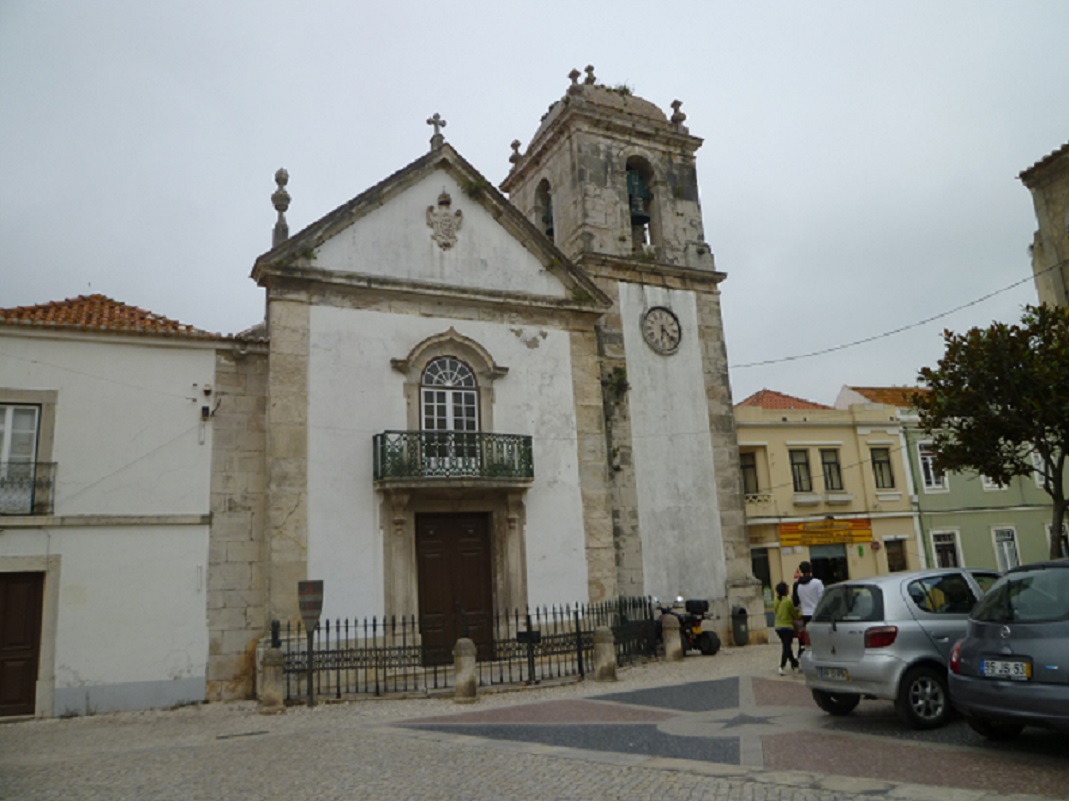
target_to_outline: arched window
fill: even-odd
[[[477,433],[479,429],[479,407],[478,388],[474,373],[467,364],[452,356],[444,356],[432,360],[424,370],[421,381],[421,412],[425,465],[432,474],[466,472],[478,469],[479,451]]]
[[[657,245],[652,214],[654,197],[652,190],[653,174],[648,162],[639,157],[630,157],[626,163],[626,184],[628,199],[628,207],[632,237],[632,250],[637,253],[643,251],[646,245]]]
[[[474,373],[467,364],[452,356],[443,356],[428,362],[421,379],[421,407],[422,429],[426,431],[454,431],[475,432],[479,430],[478,409],[478,386]]]
[[[552,197],[548,180],[544,179],[537,185],[535,196],[535,225],[547,235],[552,240],[554,236],[554,227]]]

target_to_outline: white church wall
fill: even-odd
[[[468,288],[561,297],[567,294],[561,283],[497,221],[446,172],[439,170],[425,177],[386,204],[375,209],[320,247],[315,260],[316,268]],[[433,231],[426,223],[427,206],[437,206],[437,198],[444,188],[452,198],[450,211],[462,211],[463,219],[455,245],[443,250],[432,238]]]
[[[382,522],[379,518],[379,497],[373,486],[372,436],[387,430],[409,429],[403,376],[390,367],[390,358],[403,358],[422,340],[451,328],[485,347],[496,361],[510,368],[508,375],[494,382],[493,431],[533,436],[535,481],[526,496],[527,557],[529,598],[533,604],[585,600],[587,581],[577,461],[568,333],[560,331],[509,326],[499,323],[387,314],[373,311],[312,307],[310,323],[308,575],[325,580],[325,615],[342,617],[381,614],[384,606]]]
[[[619,292],[627,361],[632,438],[646,592],[659,597],[722,598],[725,592],[726,569],[715,486],[715,474],[700,342],[697,337],[697,311],[692,293],[621,282]],[[644,342],[639,324],[643,312],[651,306],[669,307],[679,318],[683,335],[678,350],[667,357],[656,352]]]

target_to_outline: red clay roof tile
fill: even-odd
[[[832,409],[832,407],[767,389],[762,389],[737,404],[736,407],[755,407],[772,410],[813,410]]]
[[[199,339],[216,338],[220,336],[139,308],[116,301],[101,294],[94,294],[33,306],[23,306],[0,310],[0,325],[130,334],[153,335]]]

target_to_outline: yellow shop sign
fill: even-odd
[[[797,523],[784,523],[779,525],[779,540],[782,547],[804,546],[834,544],[866,543],[872,541],[871,519],[834,520],[829,519]]]

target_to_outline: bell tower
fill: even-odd
[[[597,431],[603,431],[608,459],[604,475],[610,501],[618,594],[708,599],[726,626],[731,607],[743,604],[757,620],[763,611],[759,582],[752,578],[720,306],[720,284],[727,276],[717,270],[703,230],[694,157],[703,140],[689,133],[679,100],[673,101],[671,117],[626,87],[599,84],[590,65],[583,74],[573,69],[565,95],[550,106],[524,153],[518,140],[512,143],[511,170],[500,186],[520,212],[593,278],[614,304],[598,325],[597,340],[603,412]]]
[[[581,72],[573,69],[567,94],[549,107],[525,154],[519,153],[520,141],[513,142],[512,169],[501,186],[513,202],[542,231],[550,230],[555,244],[574,260],[593,253],[713,272],[713,256],[704,239],[694,157],[703,140],[688,133],[680,100],[673,101],[671,119],[652,103],[633,95],[627,86],[609,87],[597,83],[592,67],[587,67],[585,81],[579,82]]]

